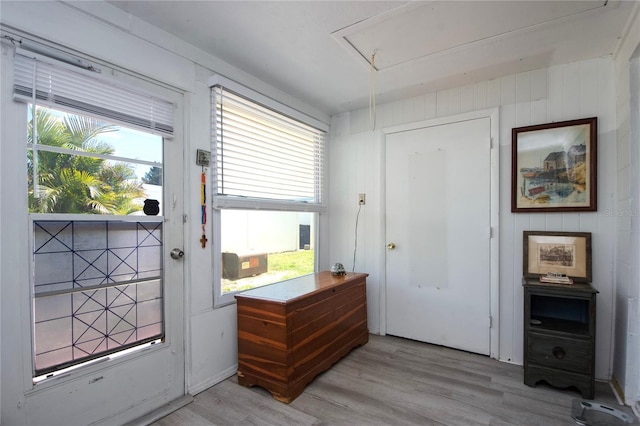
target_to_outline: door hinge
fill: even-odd
[[[492,316],[489,316],[489,328],[492,328],[493,324]]]
[[[490,226],[488,229],[488,237],[489,239],[493,238],[493,227]]]
[[[183,214],[183,223],[187,223],[187,214]]]

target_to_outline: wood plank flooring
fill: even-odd
[[[195,425],[471,425],[545,425],[576,425],[571,416],[572,401],[583,399],[575,389],[559,390],[542,383],[533,388],[523,385],[523,367],[497,361],[483,356],[395,337],[371,335],[369,343],[356,349],[312,382],[298,398],[288,405],[274,400],[266,390],[258,387],[248,388],[238,385],[235,376],[222,382],[195,396],[194,402],[155,422],[154,426]],[[608,384],[596,383],[595,401],[631,412],[630,408],[619,406]]]

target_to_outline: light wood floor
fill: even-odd
[[[195,401],[155,423],[154,426],[195,425],[471,425],[576,425],[571,416],[572,401],[583,399],[576,390],[557,390],[542,383],[534,388],[523,385],[523,367],[493,360],[487,357],[395,337],[371,335],[369,343],[355,350],[313,381],[298,398],[288,405],[274,400],[266,390],[258,387],[248,388],[238,385],[235,376],[195,396]],[[596,383],[595,401],[629,411],[627,407],[619,407],[608,383]]]

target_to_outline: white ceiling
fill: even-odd
[[[265,82],[328,114],[335,114],[368,106],[373,74],[376,99],[380,103],[557,64],[614,54],[624,33],[630,13],[640,2],[611,0],[569,1],[416,1],[179,1],[115,0],[110,3],[259,78]]]

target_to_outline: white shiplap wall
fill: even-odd
[[[636,6],[634,18],[630,22],[630,29],[623,41],[616,58],[616,103],[618,159],[617,170],[618,185],[617,200],[617,218],[616,283],[615,349],[613,364],[613,374],[627,403],[636,405],[636,409],[640,412],[640,235],[640,202],[638,194],[640,189],[640,114],[638,105],[640,100],[640,6]]]
[[[368,285],[369,327],[372,332],[384,332],[384,202],[382,198],[384,183],[384,140],[380,128],[495,107],[500,111],[500,339],[500,359],[520,364],[523,360],[522,340],[522,230],[535,230],[591,232],[593,236],[593,284],[599,291],[597,302],[597,335],[596,378],[608,379],[611,373],[613,300],[614,294],[614,249],[615,218],[612,213],[616,207],[614,196],[616,188],[616,141],[614,63],[610,58],[588,60],[516,74],[403,100],[379,104],[376,109],[377,129],[372,132],[369,109],[358,110],[332,117],[330,206],[331,236],[330,246],[331,262],[340,261],[351,270],[354,244],[358,193],[367,193],[367,205],[363,207],[359,220],[356,270],[369,273]],[[511,214],[510,209],[511,150],[511,128],[587,117],[598,116],[598,212],[563,214],[559,213]]]

